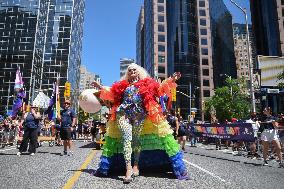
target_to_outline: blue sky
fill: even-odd
[[[83,49],[82,56],[82,64],[86,66],[88,70],[97,74],[100,75],[104,85],[110,86],[115,81],[119,80],[119,62],[120,58],[136,58],[136,25],[140,9],[143,4],[143,0],[86,0],[86,5],[84,27]],[[244,23],[244,17],[242,13],[231,4],[229,0],[224,0],[225,4],[232,13],[234,22]],[[236,0],[236,2],[245,7],[249,7],[249,0]]]

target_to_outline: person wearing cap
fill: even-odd
[[[61,124],[60,133],[60,137],[63,141],[64,151],[63,150],[63,155],[72,155],[73,153],[72,149],[71,132],[72,128],[75,126],[76,122],[76,115],[74,110],[70,108],[71,103],[70,100],[65,100],[64,105],[64,109],[63,109],[58,117],[58,121],[59,120]],[[69,154],[67,152],[67,148],[69,148]]]
[[[268,165],[267,159],[268,159],[269,142],[270,143],[272,143],[275,148],[277,156],[278,156],[279,163],[279,167],[283,167],[282,159],[282,155],[281,150],[279,138],[277,131],[278,127],[278,123],[275,117],[272,116],[270,108],[265,108],[263,112],[266,118],[266,120],[262,123],[260,127],[259,132],[261,132],[261,139],[263,147],[263,150],[264,166]]]
[[[31,106],[30,110],[31,111],[24,114],[23,113],[23,118],[24,132],[23,139],[19,149],[19,151],[17,154],[19,157],[23,152],[27,151],[28,144],[29,142],[29,150],[28,150],[31,156],[35,155],[37,142],[38,138],[38,129],[41,116],[40,112],[38,112],[38,108],[34,106]]]

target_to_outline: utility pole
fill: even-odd
[[[230,0],[231,2],[232,3],[243,12],[245,16],[246,28],[246,34],[247,32],[246,39],[247,43],[248,59],[249,72],[250,80],[250,90],[251,106],[251,112],[256,112],[255,101],[254,89],[253,82],[253,66],[251,64],[251,60],[250,45],[249,32],[248,23],[247,12],[246,8],[244,8],[240,7],[237,3],[232,0]]]
[[[190,104],[189,102],[190,106],[189,104],[190,108],[189,106],[190,110],[190,115],[191,113],[191,108],[192,104],[191,106],[192,93],[192,89],[191,82],[189,84],[189,100]]]

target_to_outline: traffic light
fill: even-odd
[[[172,101],[176,101],[176,88],[172,88],[174,89],[171,89],[172,97]]]
[[[66,82],[65,85],[64,97],[70,97],[71,93],[71,83],[70,82]]]

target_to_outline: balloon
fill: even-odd
[[[95,89],[86,89],[80,94],[79,99],[79,104],[80,106],[85,112],[90,113],[95,113],[99,111],[100,111],[101,107],[102,107],[99,101],[95,95],[93,94],[97,92],[99,92]]]

